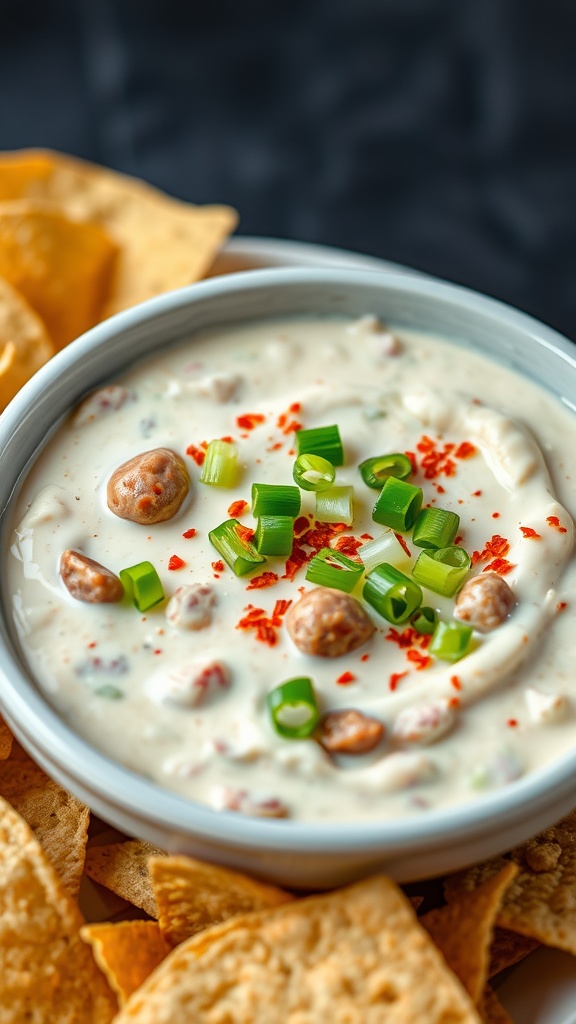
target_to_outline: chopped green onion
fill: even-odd
[[[468,651],[472,635],[472,627],[455,621],[448,623],[440,621],[437,626],[428,649],[431,654],[440,659],[450,662],[455,662],[461,659]]]
[[[213,440],[208,445],[204,462],[202,466],[200,481],[205,484],[226,488],[235,487],[238,480],[238,454],[236,446],[232,443],[220,440]]]
[[[314,556],[309,564],[306,575],[306,580],[317,585],[339,589],[347,593],[351,592],[363,574],[364,567],[353,561],[343,554],[330,548],[323,548]]]
[[[117,687],[111,684],[104,684],[94,689],[94,694],[105,699],[115,700],[124,698],[125,695],[123,691]]]
[[[361,546],[358,550],[358,554],[362,561],[368,573],[378,565],[386,562],[395,565],[408,561],[408,555],[398,540],[393,530],[389,529],[378,537]]]
[[[311,680],[306,677],[290,679],[267,694],[267,703],[274,728],[279,735],[288,739],[303,739],[311,735],[319,720],[319,713],[315,695]]]
[[[254,569],[259,565],[265,562],[265,558],[260,555],[252,543],[243,539],[237,528],[244,529],[236,519],[228,519],[209,533],[209,540],[237,576],[242,576]]]
[[[471,561],[467,552],[463,548],[453,545],[435,550],[422,551],[412,570],[413,577],[423,586],[446,597],[453,597],[461,586],[471,566]]]
[[[416,631],[423,635],[429,635],[433,634],[438,623],[438,614],[434,608],[427,606],[421,606],[411,617],[411,624]]]
[[[372,517],[375,522],[389,527],[396,532],[405,532],[411,529],[420,510],[423,498],[422,489],[390,475],[385,483],[374,507]]]
[[[131,567],[121,570],[119,576],[127,595],[133,602],[138,611],[143,612],[148,610],[162,601],[165,597],[162,584],[154,567],[149,561],[144,561]]]
[[[302,489],[308,491],[322,491],[331,487],[335,479],[335,469],[331,462],[324,458],[317,455],[303,454],[298,457],[293,467],[293,477],[297,485]]]
[[[373,457],[365,460],[358,467],[363,480],[371,488],[381,490],[387,478],[391,476],[404,480],[410,477],[412,470],[410,459],[404,453],[395,453]]]
[[[349,526],[353,523],[353,506],[354,488],[350,486],[336,486],[316,494],[316,507],[315,516],[318,521],[332,523],[344,523]]]
[[[251,492],[252,504],[252,513],[257,519],[263,515],[274,516],[287,516],[295,519],[300,512],[301,500],[299,489],[292,485],[280,485],[260,483],[253,483]]]
[[[258,552],[264,555],[290,555],[293,543],[294,519],[289,516],[279,516],[266,515],[259,517],[255,537],[255,544]]]
[[[423,598],[422,592],[419,586],[393,566],[385,563],[378,566],[367,576],[362,595],[365,600],[382,616],[393,624],[399,624],[407,620],[419,607]]]
[[[295,437],[298,457],[304,454],[318,455],[330,462],[334,466],[342,466],[344,462],[344,454],[338,425],[331,425],[310,429],[303,429],[296,432]]]
[[[416,519],[412,536],[412,540],[415,545],[427,549],[443,548],[452,545],[458,531],[460,518],[457,513],[443,509],[430,507],[421,510]]]

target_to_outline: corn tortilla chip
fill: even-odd
[[[96,962],[106,977],[111,988],[117,995],[119,1006],[123,1006],[129,996],[133,994],[172,949],[164,939],[156,922],[135,920],[121,922],[116,924],[106,923],[85,925],[80,932],[82,939],[90,944]]]
[[[3,719],[0,716],[0,760],[3,760],[9,757],[12,749],[13,739],[12,734]]]
[[[9,759],[0,761],[0,796],[7,800],[29,825],[70,895],[77,896],[84,864],[90,813],[87,807],[53,781],[26,755],[24,759]]]
[[[411,907],[395,884],[381,875],[329,894],[300,900],[272,909],[237,918],[195,936],[176,949],[131,998],[118,1016],[117,1024],[175,1024],[232,1021],[236,1024],[260,1024],[328,1021],[332,1024],[424,1024],[478,1024],[479,1019],[468,997],[417,920]]]
[[[54,346],[48,334],[44,324],[21,294],[12,287],[4,278],[0,277],[0,411],[4,408],[17,392],[30,378],[54,353]]]
[[[538,941],[502,928],[495,928],[490,954],[489,978],[490,978],[519,962],[541,945]]]
[[[173,947],[198,932],[232,917],[266,909],[291,901],[293,897],[282,889],[261,883],[237,872],[182,856],[150,858],[148,865],[158,912],[158,921],[163,935]]]
[[[546,945],[561,949],[576,955],[576,810],[556,825],[543,831],[539,835],[511,851],[510,857],[521,869],[505,894],[497,918],[499,926],[532,938]],[[461,891],[472,892],[486,879],[496,873],[504,858],[495,858],[448,878],[445,884],[446,898],[451,902]]]
[[[82,941],[78,932],[84,921],[77,907],[66,892],[38,842],[26,824],[10,805],[0,798],[0,1019],[3,1024],[89,1024],[108,1024],[114,1016],[116,1001],[87,946]]]
[[[51,204],[21,200],[0,203],[0,275],[19,291],[44,322],[58,350],[99,321],[109,289],[116,256],[116,247],[104,230],[97,223],[72,219]]]
[[[444,956],[449,966],[460,980],[475,1003],[480,999],[488,978],[490,951],[495,920],[503,895],[518,871],[516,864],[506,863],[497,874],[488,879],[471,894],[463,894],[443,907],[431,911],[420,918],[420,922],[426,929]]]
[[[479,1009],[483,1024],[513,1024],[512,1019],[500,1002],[496,994],[489,986],[487,986],[480,1002]]]
[[[74,217],[86,219],[101,225],[118,246],[120,253],[104,317],[151,297],[200,279],[208,272],[218,251],[237,223],[237,213],[229,207],[219,205],[197,206],[177,200],[137,179],[51,151],[26,150],[2,155],[0,162],[0,199],[38,198],[55,203]]]
[[[117,895],[143,910],[152,918],[157,918],[158,914],[153,890],[148,870],[148,858],[152,856],[157,857],[163,856],[163,852],[151,844],[136,840],[130,840],[123,842],[89,848],[86,856],[85,871],[89,878],[109,889]]]

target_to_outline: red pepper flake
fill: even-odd
[[[454,696],[455,697],[451,697],[448,701],[448,706],[452,708],[456,709],[460,707],[460,700],[458,697]]]
[[[389,688],[391,691],[395,691],[399,683],[404,677],[408,675],[408,671],[403,671],[405,672],[394,673],[390,675],[389,680]]]
[[[205,451],[200,448],[193,445],[189,445],[186,449],[186,454],[190,456],[195,462],[198,466],[202,466],[204,462],[205,458]]]
[[[473,496],[478,497],[482,495],[482,491],[480,490],[478,490],[474,492],[473,491],[471,496]]]
[[[559,531],[557,532],[563,533],[567,533],[567,528],[561,525],[558,516],[549,516],[546,520],[550,527]]]
[[[507,725],[512,728],[517,727],[519,723],[517,719],[511,718],[507,721]]]
[[[247,591],[255,589],[260,589],[269,587],[275,585],[278,581],[279,577],[275,572],[267,571],[260,575],[252,578],[246,589]]]
[[[185,561],[177,555],[172,555],[169,560],[168,565],[168,570],[178,570],[182,568],[186,565]]]
[[[506,558],[497,558],[487,565],[483,570],[483,572],[494,572],[502,576],[506,575],[515,568],[515,564],[511,563]]]
[[[190,539],[196,536],[197,530],[194,528],[190,528],[190,529],[186,531],[182,534],[183,538],[188,539]]]
[[[416,474],[418,470],[417,462],[415,453],[410,451],[405,451],[404,453],[411,463],[412,473]]]
[[[93,649],[97,646],[97,642],[93,642],[95,641],[91,642],[87,645],[89,649]]]
[[[471,557],[472,565],[490,558],[502,558],[509,553],[510,547],[508,540],[497,534],[492,536],[491,540],[487,541],[484,548],[481,552],[477,551],[473,552]]]
[[[455,538],[454,543],[456,545],[462,542],[463,538],[463,536],[461,535],[459,535]]]
[[[441,475],[452,477],[456,472],[456,465],[450,455],[456,446],[451,443],[441,444],[424,434],[416,446],[421,456],[420,463],[423,474],[426,479],[434,479]]]
[[[519,528],[523,535],[525,539],[541,540],[541,535],[537,533],[537,531],[532,528],[528,527],[524,527],[520,526]]]
[[[408,557],[411,557],[411,552],[405,540],[401,534],[395,532],[395,537],[401,546]]]
[[[411,649],[407,652],[406,656],[409,661],[415,664],[417,671],[425,670],[431,666],[432,662],[432,658],[428,655],[426,655],[415,649]]]
[[[336,540],[330,542],[330,546],[336,550],[359,562],[360,562],[360,559],[356,557],[359,548],[362,547],[362,541],[351,536],[339,536]]]
[[[303,533],[310,528],[310,522],[306,516],[300,516],[295,520],[294,525],[294,535],[299,536]]]
[[[234,439],[230,435],[226,435],[228,436],[225,436],[220,439],[221,441],[227,443],[232,444],[234,443]]]
[[[225,568],[225,564],[222,560],[218,560],[211,563],[212,568],[215,573],[219,573],[223,572]]]
[[[454,452],[454,456],[459,459],[467,459],[475,455],[477,451],[476,447],[469,442],[465,441],[458,446]]]
[[[160,655],[163,653],[161,649],[155,649],[153,652],[154,655]]]
[[[360,657],[361,662],[366,662],[369,660],[370,656],[367,652]]]
[[[367,533],[365,533],[361,535],[361,539],[366,542],[374,540],[373,536]]]
[[[250,543],[254,537],[255,533],[255,530],[244,526],[241,524],[237,524],[235,528],[235,532],[242,542],[246,544]]]
[[[309,562],[313,556],[319,552],[322,548],[330,546],[330,542],[333,538],[347,529],[346,525],[342,523],[329,524],[315,521],[312,525],[308,522],[306,531],[294,539],[292,551],[286,563],[283,579],[293,580],[301,567]],[[297,527],[299,522],[306,517],[301,517],[295,521]]]
[[[248,508],[248,503],[244,500],[239,500],[235,501],[229,506],[227,514],[231,518],[236,518],[241,516],[245,513]]]
[[[243,430],[251,431],[257,426],[265,422],[265,416],[257,413],[248,413],[237,417],[236,420],[238,427]]]
[[[336,681],[338,685],[347,685],[355,681],[356,679],[355,675],[351,671],[346,671],[338,677]]]
[[[282,625],[282,618],[292,603],[291,600],[277,600],[271,616],[267,615],[264,609],[256,608],[250,604],[243,610],[247,613],[238,623],[236,628],[247,630],[253,629],[257,640],[266,644],[271,647],[276,645],[278,639],[276,630]]]
[[[495,519],[499,518],[500,517],[500,513],[499,512],[496,512],[492,513],[492,518]]]
[[[441,494],[445,493],[445,489],[441,484],[435,483],[434,486],[437,492],[437,493]]]
[[[283,446],[282,442],[277,442],[272,445],[266,449],[266,450],[270,452],[280,450]]]
[[[291,404],[288,410],[284,413],[280,414],[277,420],[277,427],[286,435],[301,430],[303,425],[301,423],[294,419],[294,415],[300,412],[302,403],[296,402]]]
[[[388,642],[396,643],[399,648],[402,649],[413,646],[420,638],[424,634],[420,634],[412,627],[408,627],[401,633],[397,631],[394,627],[391,626],[385,638]]]
[[[458,691],[462,690],[462,683],[457,675],[453,675],[450,679],[451,685]]]
[[[567,605],[567,602],[563,601],[558,603],[556,607],[558,612],[562,612],[566,609]]]

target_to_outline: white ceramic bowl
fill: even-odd
[[[328,887],[381,868],[402,882],[454,869],[510,847],[559,818],[576,804],[576,750],[537,772],[464,806],[422,814],[410,820],[320,824],[261,820],[215,811],[168,792],[108,759],[75,734],[53,710],[24,667],[11,628],[7,595],[3,595],[3,613],[0,619],[0,707],[16,736],[48,773],[83,800],[103,818],[128,833],[151,841],[162,847],[226,863],[279,882],[302,887]],[[155,299],[102,323],[55,357],[17,396],[0,420],[0,507],[3,511],[2,551],[6,550],[11,497],[23,473],[59,420],[86,392],[124,370],[133,360],[209,326],[262,317],[303,313],[377,314],[390,323],[416,329],[423,328],[471,345],[524,374],[576,405],[576,363],[572,343],[529,317],[472,292],[427,279],[367,271],[292,269],[276,269],[216,278]]]

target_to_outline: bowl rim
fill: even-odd
[[[172,832],[246,849],[257,845],[261,850],[329,854],[362,851],[369,853],[394,851],[427,843],[435,848],[456,835],[460,841],[495,832],[505,823],[522,820],[529,804],[531,812],[544,808],[553,792],[555,799],[576,797],[576,749],[499,790],[475,798],[471,801],[392,820],[369,819],[316,822],[297,820],[276,821],[224,813],[172,792],[134,772],[100,752],[65,723],[27,673],[13,643],[7,610],[2,606],[1,617],[9,638],[0,636],[0,702],[9,725],[55,765],[62,765],[69,778],[126,813]],[[298,285],[363,286],[392,289],[409,297],[416,295],[492,319],[515,328],[576,369],[573,343],[552,328],[500,301],[463,287],[420,276],[381,270],[283,267],[241,272],[213,278],[152,298],[97,325],[51,359],[23,388],[0,417],[0,466],[6,441],[61,374],[108,341],[177,310],[188,308],[203,300],[272,288],[287,288]],[[10,474],[14,487],[25,467],[21,464],[17,475]]]

